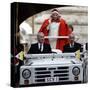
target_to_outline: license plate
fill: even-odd
[[[59,80],[59,78],[57,77],[47,77],[49,78],[45,78],[45,82],[58,82]]]

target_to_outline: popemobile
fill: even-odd
[[[45,85],[60,84],[77,83],[82,83],[87,82],[87,51],[84,50],[82,53],[77,52],[73,53],[59,53],[55,52],[57,53],[41,54],[26,54],[25,57],[24,63],[25,63],[24,65],[20,67],[20,86],[24,86],[29,85],[31,86],[36,85]],[[80,55],[80,59],[79,57]]]

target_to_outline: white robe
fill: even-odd
[[[60,25],[60,21],[59,23],[57,22],[52,22],[50,23],[48,29],[49,27],[49,36],[58,36],[58,32]],[[49,43],[50,41],[51,48],[56,48],[56,44],[57,40],[56,38],[49,38]]]

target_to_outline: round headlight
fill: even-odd
[[[28,69],[24,69],[22,73],[23,78],[26,79],[30,78],[31,74],[31,71]]]
[[[74,67],[72,70],[73,75],[77,76],[78,75],[80,74],[80,68],[78,67]]]

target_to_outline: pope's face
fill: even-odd
[[[54,20],[56,20],[60,18],[60,16],[56,13],[52,13],[51,18]]]

